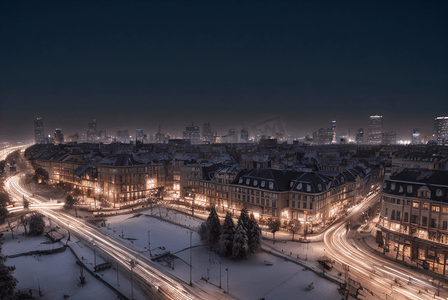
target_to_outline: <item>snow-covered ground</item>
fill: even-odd
[[[249,256],[247,260],[235,261],[221,256],[208,250],[201,240],[195,231],[192,236],[193,249],[192,254],[193,262],[192,281],[197,281],[208,277],[210,283],[219,286],[219,270],[221,261],[221,286],[224,292],[227,288],[227,271],[229,275],[229,290],[232,295],[240,299],[290,299],[299,297],[301,299],[340,299],[337,289],[339,286],[298,265],[264,252],[257,253]],[[161,209],[160,214],[158,208],[153,210],[153,214],[166,218],[169,222],[149,216],[150,211],[145,211],[133,214],[110,217],[106,219],[106,227],[101,228],[106,232],[120,238],[142,252],[141,254],[149,258],[149,253],[145,249],[148,245],[148,231],[150,231],[151,250],[160,252],[162,248],[173,253],[179,258],[174,261],[174,269],[166,262],[161,263],[168,270],[189,283],[190,239],[189,228],[197,229],[202,221],[182,214]],[[323,246],[312,244],[308,245],[295,242],[285,243],[277,243],[272,246],[283,246],[285,251],[292,251],[305,259],[305,254],[310,253],[310,260],[322,255],[318,253],[314,254],[314,250]],[[304,290],[310,283],[314,283],[314,289],[308,292]],[[178,223],[184,226],[175,225],[171,223]],[[267,266],[266,261],[273,264]]]
[[[15,265],[14,277],[19,281],[16,289],[27,293],[31,289],[34,296],[38,296],[39,285],[44,296],[38,299],[63,299],[64,295],[71,296],[67,299],[119,299],[113,291],[85,270],[83,274],[86,278],[86,283],[83,285],[79,283],[80,270],[77,264],[75,255],[67,248],[64,252],[50,255],[40,255],[22,256],[14,258],[8,258],[5,265]],[[14,240],[10,232],[4,232],[3,238],[2,253],[6,255],[11,255],[38,250],[45,250],[62,247],[64,243],[44,244],[48,239],[44,236],[30,237],[23,234],[23,225],[14,230]],[[97,272],[99,276],[129,298],[131,294],[131,281],[120,271],[118,275],[119,287],[117,283],[117,274],[116,267],[114,263],[113,268]],[[80,241],[73,234],[71,236],[70,246],[89,269],[93,270],[94,260],[94,251]],[[146,299],[145,295],[134,284],[134,300]],[[104,263],[103,259],[97,254],[96,264]],[[67,231],[59,228],[58,233],[67,236]],[[45,218],[46,224],[46,231],[49,230],[49,220]],[[57,224],[52,221],[52,228],[57,228]],[[61,240],[65,243],[66,239]]]

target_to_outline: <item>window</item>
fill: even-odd
[[[246,185],[249,185],[250,183],[250,179],[246,179]]]
[[[246,200],[246,196],[244,195],[243,194],[242,198],[245,203]]]
[[[401,199],[397,199],[397,204],[401,204]]]
[[[396,184],[395,183],[391,183],[391,190],[395,190],[396,186]]]
[[[274,183],[273,182],[269,182],[269,189],[271,189],[271,191],[274,187]]]
[[[413,189],[414,188],[410,185],[408,185],[407,188],[407,193],[412,193]]]
[[[396,214],[396,219],[397,221],[401,221],[401,211],[398,211],[397,209]]]
[[[444,213],[448,213],[448,206],[443,206],[442,209],[443,214]]]
[[[385,208],[385,214],[387,217],[388,213],[388,208]]]
[[[419,208],[419,202],[417,201],[413,201],[413,203],[412,207],[415,208]]]
[[[254,180],[253,183],[254,186],[257,186],[258,182],[257,180]]]
[[[312,211],[313,207],[313,203],[310,203],[310,208]]]
[[[448,222],[447,221],[443,221],[442,224],[442,230],[447,230],[448,224]]]
[[[292,208],[295,208],[295,201],[292,201]]]
[[[264,205],[265,203],[265,199],[262,198],[261,200],[261,204]]]
[[[269,205],[270,200],[268,199],[266,199],[266,206],[270,206]]]
[[[276,207],[277,205],[276,206],[277,201],[275,200],[273,200],[272,203],[272,207]]]
[[[412,215],[411,218],[411,223],[416,224],[418,223],[418,216],[416,215]]]
[[[440,206],[432,206],[432,211],[435,212],[440,212]]]
[[[297,196],[297,200],[301,200],[301,194],[298,194]],[[447,206],[447,208],[448,208],[448,207]]]
[[[409,216],[408,212],[405,212],[404,215],[404,219],[403,220],[404,222],[408,222],[408,218]]]
[[[262,181],[261,183],[261,187],[265,187],[265,181]]]
[[[426,216],[422,216],[422,226],[427,226],[427,224],[428,218]]]
[[[430,223],[430,227],[433,228],[437,228],[437,223],[436,219],[434,219],[432,218]]]
[[[309,184],[307,184],[307,192],[311,192],[311,185]]]
[[[303,204],[303,209],[307,209],[307,204],[305,201]]]
[[[292,199],[295,199],[295,194],[292,194]]]
[[[422,205],[422,209],[425,210],[429,210],[429,203],[423,203]]]
[[[300,208],[300,202],[298,200],[297,204],[297,208]]]
[[[302,183],[298,183],[296,187],[297,190],[301,190],[302,188]]]
[[[259,197],[256,197],[256,203],[259,204],[260,204],[260,200]]]
[[[391,220],[395,220],[395,210],[392,210],[391,215]]]

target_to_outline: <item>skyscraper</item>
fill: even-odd
[[[248,131],[244,129],[241,129],[240,136],[240,142],[245,143],[243,142],[248,142],[249,138],[248,137]]]
[[[420,144],[420,133],[418,128],[414,128],[416,129],[413,129],[412,140],[412,144]]]
[[[54,143],[56,144],[60,144],[64,142],[64,136],[62,130],[63,129],[57,128],[56,127],[54,134]]]
[[[202,129],[202,141],[212,142],[212,136],[211,125],[208,121],[207,123],[203,124]]]
[[[96,121],[94,118],[91,123],[90,121],[88,124],[87,133],[87,142],[93,142],[96,140],[97,136],[97,126]]]
[[[364,128],[359,128],[356,135],[356,143],[358,144],[362,144],[364,140],[363,129]]]
[[[332,141],[330,142],[335,143],[336,141],[336,121],[332,121],[331,129],[333,132],[333,134]]]
[[[436,136],[438,145],[448,145],[448,117],[439,116],[435,118],[434,123],[434,133]]]
[[[196,144],[200,143],[200,131],[199,126],[194,126],[193,122],[192,125],[190,125],[186,126],[186,130],[184,131],[183,132],[183,139],[189,139],[191,140],[191,144]]]
[[[382,116],[376,115],[374,116],[370,116],[369,124],[368,139],[368,144],[381,144],[382,140],[383,123]]]
[[[383,132],[382,135],[382,142],[380,142],[384,145],[392,145],[396,144],[396,132]]]
[[[41,144],[45,143],[45,138],[44,134],[43,121],[41,117],[38,117],[34,122],[35,144]]]

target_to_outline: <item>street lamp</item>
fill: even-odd
[[[131,300],[133,300],[133,269],[137,264],[137,263],[135,259],[131,259],[130,263],[131,269]]]
[[[96,247],[95,241],[92,239],[91,241],[93,246],[94,254],[94,269],[96,272],[96,250],[95,245]]]
[[[227,294],[229,294],[229,271],[227,267],[225,270],[227,273]]]

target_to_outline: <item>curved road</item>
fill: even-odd
[[[327,253],[336,261],[343,266],[348,266],[348,277],[361,284],[363,288],[368,290],[360,293],[371,299],[446,299],[439,297],[437,287],[433,285],[432,279],[420,273],[393,261],[374,254],[359,247],[353,243],[356,239],[350,230],[347,236],[346,225],[349,220],[353,225],[358,220],[362,212],[369,206],[378,200],[379,195],[372,195],[364,200],[360,205],[353,209],[349,215],[326,231],[324,238]],[[446,295],[448,290],[440,289],[440,294]],[[370,290],[373,294],[368,293]]]
[[[32,208],[49,217],[60,225],[70,229],[70,231],[90,245],[94,242],[96,250],[109,257],[120,264],[122,269],[126,270],[130,273],[132,258],[138,263],[133,269],[135,279],[139,285],[150,299],[233,299],[230,295],[223,294],[222,290],[208,284],[197,281],[191,286],[183,280],[168,272],[147,258],[140,255],[138,251],[127,245],[118,239],[77,218],[70,215],[61,210],[54,209],[54,206],[50,207],[39,198],[34,196],[20,185],[20,175],[18,174],[8,178],[5,183],[5,187],[12,197],[20,201],[24,195],[30,200]]]

